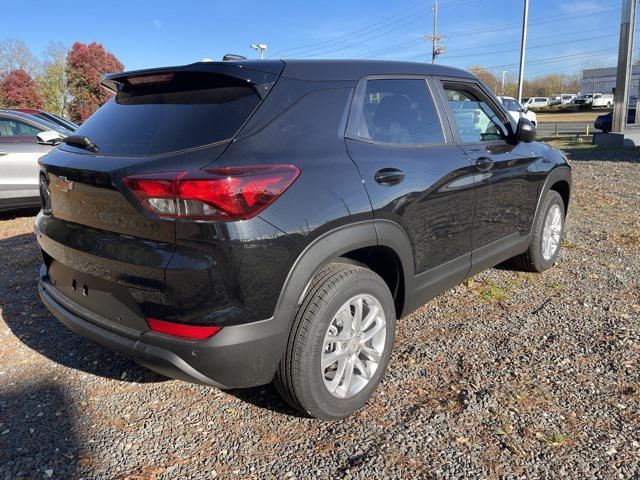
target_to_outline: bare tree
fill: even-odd
[[[36,58],[29,49],[25,42],[19,39],[13,39],[9,38],[4,40],[0,41],[0,76],[6,75],[9,72],[15,70],[22,70],[29,74],[31,77],[35,77],[39,72],[41,66]]]

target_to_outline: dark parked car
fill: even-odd
[[[600,130],[604,133],[610,133],[612,130],[613,116],[613,112],[608,113],[597,117],[594,123],[594,127]],[[634,124],[636,120],[636,108],[629,108],[627,116],[627,124]]]
[[[117,93],[58,148],[41,160],[42,209],[34,224],[44,260],[39,289],[44,304],[69,328],[166,376],[226,388],[249,387],[274,382],[289,404],[314,417],[330,419],[345,417],[364,405],[382,378],[390,358],[396,322],[438,294],[477,273],[509,259],[519,268],[540,272],[553,266],[559,251],[571,189],[571,170],[562,152],[534,141],[535,128],[524,118],[517,125],[486,86],[466,71],[420,63],[300,60],[211,62],[108,75],[102,83]]]

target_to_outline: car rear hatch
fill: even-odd
[[[123,177],[139,174],[198,169],[216,160],[242,126],[257,108],[277,79],[282,67],[280,62],[265,62],[265,67],[257,68],[254,62],[209,62],[177,67],[114,74],[106,77],[102,84],[117,93],[75,132],[79,139],[62,145],[40,160],[43,209],[36,221],[36,230],[47,270],[45,279],[50,285],[79,305],[100,315],[126,329],[145,330],[144,317],[164,302],[165,270],[176,249],[174,221],[147,214],[123,183]]]

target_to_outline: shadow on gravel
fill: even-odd
[[[290,407],[281,397],[273,384],[243,389],[232,390],[226,391],[240,400],[251,404],[262,409],[268,410],[272,412],[298,418],[309,418],[298,411]]]
[[[0,270],[0,308],[4,321],[18,339],[30,348],[59,364],[94,375],[114,379],[120,379],[131,382],[146,383],[166,381],[167,378],[150,371],[130,360],[100,346],[69,330],[50,314],[40,301],[37,290],[37,279],[41,256],[33,234],[24,234],[0,240],[0,262],[3,266]]]
[[[22,209],[15,210],[8,212],[0,212],[0,221],[5,220],[9,220],[17,218],[33,216],[37,214],[40,208],[26,208]]]
[[[10,385],[3,385],[0,391],[0,478],[7,479],[30,478],[76,478],[79,444],[72,419],[76,416],[70,401],[58,386],[43,383],[25,387]]]
[[[560,146],[559,148],[565,153],[570,161],[606,161],[628,163],[640,163],[640,148],[624,148],[602,147],[579,147],[573,148],[569,146]]]

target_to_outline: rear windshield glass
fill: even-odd
[[[256,88],[245,81],[224,75],[198,72],[177,72],[167,77],[171,80],[148,84],[126,85],[112,98],[81,125],[76,134],[90,137],[99,148],[101,154],[112,155],[151,155],[188,149],[218,142],[232,137],[256,108],[260,101]]]

